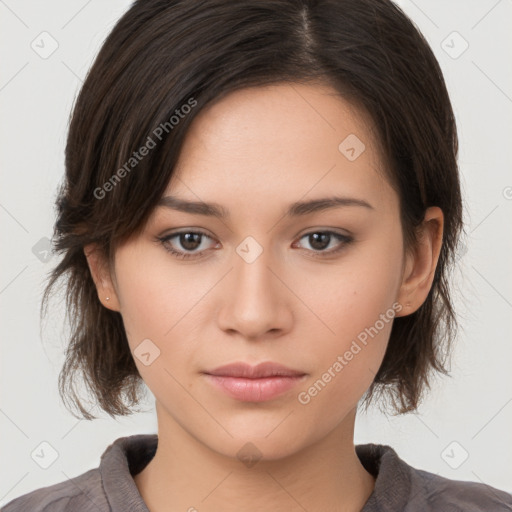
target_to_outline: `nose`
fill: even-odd
[[[279,336],[291,329],[293,318],[292,306],[293,294],[286,285],[286,277],[280,275],[283,267],[275,263],[269,251],[265,250],[253,261],[247,260],[235,253],[233,259],[233,267],[224,280],[220,293],[221,307],[218,313],[218,322],[221,329],[232,334],[237,333],[243,338],[253,340]]]

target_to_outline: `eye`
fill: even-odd
[[[205,248],[198,250],[201,246],[202,238],[212,239],[206,233],[199,231],[182,231],[165,236],[157,239],[161,242],[165,249],[179,259],[200,258],[204,256]],[[174,249],[170,243],[170,241],[176,238],[185,251],[194,251],[196,252],[189,253]]]
[[[179,259],[186,259],[193,258],[198,259],[204,257],[207,249],[203,244],[204,239],[214,240],[204,232],[198,231],[181,231],[157,238],[167,251]],[[347,245],[353,241],[352,237],[332,231],[312,231],[302,236],[299,240],[306,239],[312,248],[307,251],[312,252],[315,257],[326,257],[339,252]],[[338,240],[337,248],[326,251],[325,249],[328,248],[333,240]],[[176,244],[182,246],[176,250],[171,242],[173,239],[177,239]]]
[[[340,252],[346,245],[350,244],[353,240],[352,236],[345,235],[332,231],[312,231],[302,236],[300,240],[306,239],[312,248],[312,250],[314,257],[325,257]],[[326,251],[325,249],[331,245],[331,241],[338,239],[337,248]]]

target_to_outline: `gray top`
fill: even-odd
[[[481,483],[452,480],[412,467],[402,460],[390,446],[373,444],[355,445],[357,455],[365,468],[376,477],[375,487],[361,512],[484,512],[499,512],[512,511],[512,494]],[[157,434],[140,434],[116,439],[104,452],[99,466],[69,480],[35,490],[12,500],[0,510],[3,512],[149,512],[133,480],[133,476],[144,469],[155,454],[158,439]]]

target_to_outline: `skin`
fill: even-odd
[[[437,206],[426,211],[421,242],[413,252],[405,253],[399,215],[399,198],[383,176],[383,162],[368,119],[326,85],[281,84],[240,90],[203,110],[191,125],[174,175],[166,192],[185,199],[218,203],[230,211],[230,220],[156,208],[141,235],[128,241],[116,251],[114,272],[109,273],[105,262],[92,245],[84,248],[102,305],[121,313],[132,352],[148,337],[161,353],[149,366],[134,358],[142,378],[156,398],[159,443],[155,458],[133,479],[151,512],[198,510],[203,511],[360,511],[373,491],[375,480],[356,457],[353,437],[357,403],[370,385],[384,357],[393,321],[389,321],[308,404],[301,404],[296,396],[317,381],[361,333],[397,302],[403,307],[394,316],[409,315],[423,304],[431,287],[442,241],[443,213]],[[289,392],[266,402],[240,402],[211,386],[200,372],[235,361],[249,362],[275,361],[308,374],[303,382]],[[344,194],[370,202],[374,209],[353,206],[330,209],[295,218],[282,216],[291,202]],[[209,233],[193,246],[176,237],[166,243],[181,252],[202,253],[202,258],[178,260],[156,238],[181,228]],[[351,133],[365,143],[365,150],[352,162],[337,147]],[[250,264],[235,251],[248,235],[254,238],[264,251]],[[308,234],[330,230],[355,238],[349,245],[333,236],[321,248]],[[250,468],[237,457],[237,452],[250,441],[262,457]],[[325,254],[342,246],[338,253]]]

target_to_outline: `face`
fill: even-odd
[[[164,196],[203,203],[214,203],[227,214],[222,217],[179,211],[164,205],[157,207],[141,235],[126,242],[116,253],[114,289],[98,292],[112,297],[105,305],[120,312],[139,373],[155,397],[160,422],[178,426],[216,452],[233,456],[245,442],[252,442],[269,459],[285,457],[315,443],[344,425],[371,383],[383,359],[394,317],[403,315],[405,278],[412,268],[404,256],[398,196],[385,179],[382,160],[368,125],[360,114],[329,87],[281,84],[236,91],[200,113],[189,130],[177,168]],[[270,361],[298,371],[303,377],[284,380],[287,387],[256,400],[255,395],[232,396],[204,373],[229,363],[244,362],[252,365]],[[354,201],[320,209],[303,207],[287,213],[292,204],[340,196]]]

